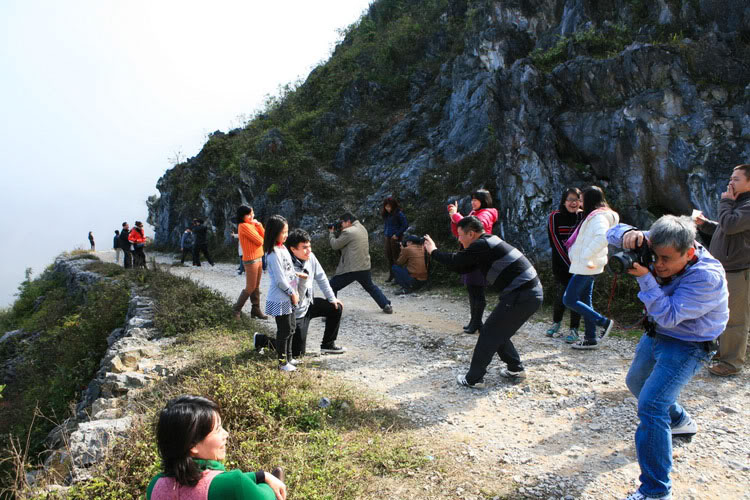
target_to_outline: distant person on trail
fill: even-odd
[[[90,243],[90,247],[91,251],[95,251],[95,243],[93,233],[90,231],[88,234],[88,238]]]
[[[192,232],[190,228],[186,228],[181,237],[180,242],[182,255],[181,258],[181,264],[184,264],[186,255],[188,254],[192,255],[194,241],[194,237]]]
[[[119,235],[120,248],[121,248],[124,254],[123,261],[124,268],[132,268],[132,259],[133,255],[131,249],[131,244],[129,240],[130,228],[128,222],[122,222],[122,229]]]
[[[146,268],[146,256],[144,250],[146,240],[143,228],[143,223],[140,221],[135,221],[135,227],[130,232],[128,239],[133,245],[134,250],[133,253],[133,267],[138,268]]]
[[[483,316],[486,305],[485,290],[487,282],[478,269],[468,273],[462,274],[462,279],[467,289],[470,307],[470,322],[463,329],[464,333],[471,334],[475,333],[481,329]],[[493,206],[493,200],[488,190],[478,189],[471,194],[471,203],[472,209],[468,216],[476,216],[483,225],[485,234],[491,235],[493,226],[498,219],[498,212]],[[452,233],[458,238],[457,225],[464,217],[458,212],[458,202],[448,205],[447,209],[450,217]]]
[[[388,269],[389,275],[386,281],[389,282],[394,279],[392,268],[400,254],[401,248],[400,244],[404,233],[408,228],[408,222],[397,200],[393,197],[389,197],[384,200],[381,214],[384,221],[384,237],[385,253],[388,263]]]
[[[114,233],[115,233],[113,241],[113,249],[115,250],[116,256],[116,263],[119,264],[120,254],[122,253],[122,249],[120,247],[119,237],[120,231],[115,229]]]
[[[445,265],[453,272],[468,273],[478,269],[491,287],[500,294],[499,301],[480,330],[468,373],[456,376],[458,384],[467,387],[481,387],[487,367],[496,353],[508,365],[499,372],[501,376],[514,381],[525,377],[525,371],[519,355],[510,339],[541,306],[543,297],[542,287],[535,268],[521,252],[495,235],[486,235],[483,224],[476,216],[467,216],[457,223],[457,230],[462,249],[456,253],[440,252],[429,235],[425,235],[424,249],[430,254],[432,259]]]
[[[194,234],[193,259],[193,266],[201,266],[200,257],[200,253],[202,252],[211,266],[215,266],[209,253],[207,241],[207,227],[203,224],[203,220],[196,218],[193,221],[192,230]]]
[[[183,395],[169,401],[160,413],[156,427],[156,436],[162,471],[151,480],[146,491],[146,500],[228,500],[286,500],[287,488],[283,481],[285,474],[281,467],[274,468],[270,474],[263,471],[246,473],[238,469],[227,471],[223,463],[226,457],[226,446],[229,433],[223,427],[218,405],[212,401],[198,396]]]
[[[343,288],[356,281],[367,291],[385,313],[392,314],[393,310],[390,302],[377,285],[373,283],[371,273],[371,261],[369,251],[369,242],[367,230],[357,219],[353,214],[347,212],[340,217],[342,231],[340,235],[336,237],[333,226],[329,228],[329,242],[332,249],[341,251],[341,257],[334,276],[329,281],[335,295]]]
[[[236,319],[240,319],[242,309],[248,298],[252,301],[251,317],[261,319],[267,319],[260,306],[261,297],[260,288],[260,283],[262,275],[262,263],[265,229],[261,222],[255,219],[253,208],[242,204],[237,210],[238,234],[239,244],[241,248],[242,263],[245,271],[246,283],[233,308]]]

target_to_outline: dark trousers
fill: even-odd
[[[144,245],[134,246],[133,257],[133,267],[138,268],[146,268],[146,256],[144,250]]]
[[[275,317],[277,328],[275,347],[278,355],[278,359],[281,360],[286,359],[288,362],[292,357],[292,337],[295,326],[295,318],[293,313],[288,314]]]
[[[132,268],[133,264],[133,257],[132,252],[128,249],[123,249],[123,262],[124,268]]]
[[[331,287],[335,294],[340,290],[344,288],[353,282],[356,281],[365,289],[376,302],[381,309],[390,303],[381,290],[373,283],[370,270],[364,271],[356,271],[334,276],[330,281]]]
[[[384,237],[384,245],[386,258],[388,262],[389,276],[391,273],[391,268],[396,262],[400,254],[401,246],[401,240],[399,239],[394,240],[392,237]]]
[[[202,251],[210,265],[213,265],[213,262],[209,253],[208,249],[208,245],[204,243],[205,244],[195,244],[193,248],[193,264],[197,266],[201,265],[200,258],[200,254]]]
[[[292,343],[292,352],[294,357],[300,356],[306,354],[306,343],[308,330],[311,319],[321,317],[325,318],[325,328],[323,338],[321,342],[321,348],[329,347],[333,346],[338,336],[339,328],[343,311],[343,306],[339,306],[338,308],[323,298],[315,297],[305,316],[296,320],[296,326]]]
[[[554,275],[555,279],[559,286],[557,291],[557,295],[554,303],[553,312],[553,322],[558,323],[562,322],[566,307],[563,302],[563,297],[566,289],[572,276],[569,272],[561,273],[555,272]],[[570,328],[579,329],[581,316],[577,311],[570,308]]]
[[[511,372],[524,370],[520,357],[513,344],[511,338],[524,323],[538,310],[542,303],[543,295],[541,284],[529,289],[513,291],[502,297],[498,304],[489,316],[481,329],[473,354],[469,371],[466,375],[466,380],[471,384],[478,382],[484,377],[487,368],[496,352]]]
[[[181,263],[184,264],[186,255],[191,255],[192,257],[192,247],[184,247],[182,251]]]

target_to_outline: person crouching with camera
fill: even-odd
[[[638,400],[639,425],[635,434],[635,444],[641,473],[640,478],[641,486],[625,500],[669,500],[673,497],[670,473],[672,466],[672,435],[694,435],[697,431],[697,424],[677,401],[682,389],[698,371],[702,363],[709,360],[717,338],[724,329],[729,317],[726,277],[720,262],[695,240],[696,228],[690,218],[665,215],[656,221],[647,233],[624,224],[615,225],[606,234],[610,244],[630,250],[640,248],[645,240],[652,253],[652,259],[643,258],[643,252],[634,253],[627,272],[636,277],[640,287],[639,298],[647,309],[646,334],[642,336],[626,378],[627,387]],[[641,265],[650,260],[654,262],[647,266]]]
[[[404,238],[402,244],[403,248],[398,257],[395,264],[390,268],[395,281],[402,289],[399,295],[409,294],[420,289],[427,283],[428,275],[427,263],[430,255],[426,255],[423,247],[424,239],[413,235],[409,235]]]
[[[520,328],[541,306],[543,298],[542,286],[535,269],[529,261],[520,251],[496,236],[487,234],[481,221],[476,216],[466,216],[457,223],[458,238],[462,248],[458,253],[440,252],[429,235],[425,235],[424,248],[434,260],[447,266],[450,270],[463,274],[479,270],[488,282],[488,286],[500,293],[499,302],[481,327],[468,373],[457,376],[457,384],[473,388],[480,387],[489,364],[496,353],[506,365],[498,374],[515,382],[525,377],[524,367],[511,338]]]

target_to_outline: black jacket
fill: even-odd
[[[130,251],[131,245],[128,239],[129,231],[122,230],[118,238],[119,238],[119,247],[125,251]]]
[[[195,225],[191,228],[194,235],[194,243],[197,247],[197,245],[205,245],[207,242],[207,227],[202,224],[198,225]]]

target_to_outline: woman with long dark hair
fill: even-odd
[[[202,498],[208,500],[236,499],[240,500],[286,500],[287,486],[283,483],[284,471],[277,466],[270,474],[262,471],[247,473],[237,470],[226,471],[223,462],[226,456],[226,445],[228,433],[224,428],[217,403],[202,397],[186,395],[170,400],[160,413],[156,428],[157,444],[162,463],[162,472],[151,480],[146,493],[146,500],[165,500]]]
[[[238,234],[239,241],[242,251],[242,263],[245,270],[246,284],[234,306],[234,314],[236,319],[240,319],[242,308],[249,297],[252,305],[251,312],[251,317],[262,319],[268,319],[260,307],[260,284],[262,273],[262,261],[265,230],[262,224],[254,218],[253,208],[242,204],[237,210]]]
[[[552,269],[555,279],[560,287],[555,300],[553,312],[553,323],[546,333],[547,338],[557,336],[561,325],[565,309],[563,302],[563,295],[572,276],[569,271],[570,260],[565,243],[576,228],[582,219],[583,213],[580,207],[582,194],[579,188],[569,187],[563,192],[559,207],[549,215],[547,230],[552,253]],[[578,337],[578,330],[580,323],[580,314],[571,308],[570,315],[570,330],[566,339],[573,343]]]
[[[470,322],[462,328],[465,333],[472,334],[480,330],[482,326],[483,315],[486,305],[485,290],[487,283],[484,276],[478,269],[467,274],[462,274],[462,279],[467,289],[470,306]],[[492,198],[488,190],[479,189],[471,193],[471,203],[472,209],[468,216],[475,216],[480,220],[487,234],[492,234],[493,225],[498,219],[498,212],[493,206]],[[458,212],[458,203],[448,204],[448,210],[451,220],[451,230],[455,237],[458,238],[457,225],[464,216]]]
[[[392,268],[399,256],[403,234],[408,228],[408,222],[397,200],[393,197],[387,197],[383,202],[381,213],[384,221],[384,239],[385,253],[388,264],[389,275],[387,281],[392,281],[394,277],[392,272]]]
[[[607,263],[608,247],[606,236],[607,231],[619,222],[619,215],[609,207],[603,192],[598,186],[590,186],[583,191],[583,221],[565,243],[569,251],[571,277],[563,298],[564,305],[582,315],[585,323],[585,336],[583,340],[573,341],[572,348],[584,350],[597,349],[600,343],[610,332],[614,324],[612,320],[605,317],[593,309],[592,296],[595,276],[603,272],[604,267]],[[597,326],[603,327],[597,335]]]

